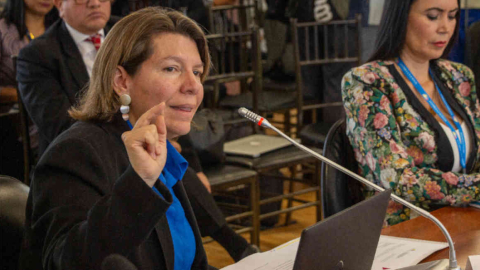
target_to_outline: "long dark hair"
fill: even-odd
[[[7,24],[7,25],[14,24],[18,31],[20,38],[22,38],[26,35],[28,30],[25,24],[25,4],[23,0],[7,0],[7,2],[1,14],[0,13],[0,18],[4,18]],[[57,9],[54,7],[45,17],[45,28],[47,28],[56,21],[59,17]]]
[[[407,24],[410,10],[412,5],[416,0],[386,0],[378,33],[374,52],[368,61],[393,59],[399,56],[406,40]],[[442,56],[443,59],[448,55],[458,38],[459,33],[460,15],[460,10],[456,13],[456,28]],[[459,8],[460,9],[460,0],[457,0]]]

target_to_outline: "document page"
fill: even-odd
[[[472,255],[474,256],[469,256],[468,259],[467,264],[465,270],[480,270],[480,255]]]
[[[252,270],[292,270],[299,243],[300,237],[273,249],[262,253],[257,253],[249,256],[234,264],[221,269],[222,270],[243,270],[247,269]]]
[[[437,242],[387,236],[381,235],[371,270],[393,270],[399,268],[415,265],[431,254],[448,246],[447,242]],[[232,265],[223,268],[220,270],[292,270],[293,267],[300,239],[300,237],[268,251],[254,254]]]
[[[436,251],[449,247],[446,242],[438,242],[394,237],[381,235],[373,263],[372,270],[384,270],[401,268],[418,264],[422,260]]]

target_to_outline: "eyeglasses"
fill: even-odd
[[[74,0],[75,4],[80,5],[85,4],[89,1],[91,0]],[[116,0],[97,0],[100,2],[106,2],[108,1],[112,3]]]

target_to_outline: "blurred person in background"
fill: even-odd
[[[41,36],[45,31],[58,17],[57,11],[53,7],[53,0],[8,0],[3,10],[0,14],[0,113],[14,113],[19,111],[16,105],[17,99],[17,83],[15,77],[12,56],[17,55],[21,49],[37,37]],[[18,130],[20,124],[16,117],[2,117],[0,137],[0,174],[10,175],[19,179],[23,179],[24,162],[22,152],[22,144],[19,140]],[[38,133],[36,128],[32,125],[30,129],[31,143],[31,147],[35,149],[38,145]]]
[[[111,0],[54,0],[55,5],[59,12],[61,19],[56,21],[41,37],[36,39],[20,51],[17,63],[17,77],[19,89],[28,114],[39,130],[39,156],[43,153],[49,144],[62,132],[72,125],[73,121],[69,116],[67,111],[71,106],[75,105],[81,90],[88,83],[97,52],[111,27],[119,19],[110,17]]]
[[[43,34],[48,27],[55,21],[58,16],[56,10],[52,10],[53,6],[53,0],[27,0],[23,1],[17,0],[8,0],[4,9],[0,15],[0,98],[10,95],[16,96],[16,90],[17,84],[15,78],[13,63],[11,56],[18,55],[19,51],[35,38]]]
[[[342,93],[347,122],[347,135],[355,153],[360,175],[381,186],[392,189],[395,194],[429,211],[448,205],[461,206],[480,199],[480,161],[480,106],[472,71],[465,65],[445,60],[454,44],[458,35],[460,14],[459,1],[445,0],[387,0],[380,26],[376,49],[369,63],[353,69],[344,76],[342,84]],[[386,225],[392,225],[411,218],[411,210],[391,201],[387,210]],[[365,190],[367,197],[373,195],[373,191]]]

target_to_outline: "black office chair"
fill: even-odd
[[[25,210],[29,191],[29,187],[22,183],[21,181],[9,176],[0,175],[0,257],[0,269],[5,270],[14,270],[18,269],[18,261],[24,228],[25,218]]]
[[[323,218],[326,218],[351,206],[363,200],[362,188],[362,184],[349,176],[322,162],[321,169],[321,186],[322,208]],[[341,119],[334,124],[329,131],[326,137],[323,150],[323,156],[348,169],[354,172],[358,171],[357,163],[354,157],[353,150],[346,135],[345,119]]]

